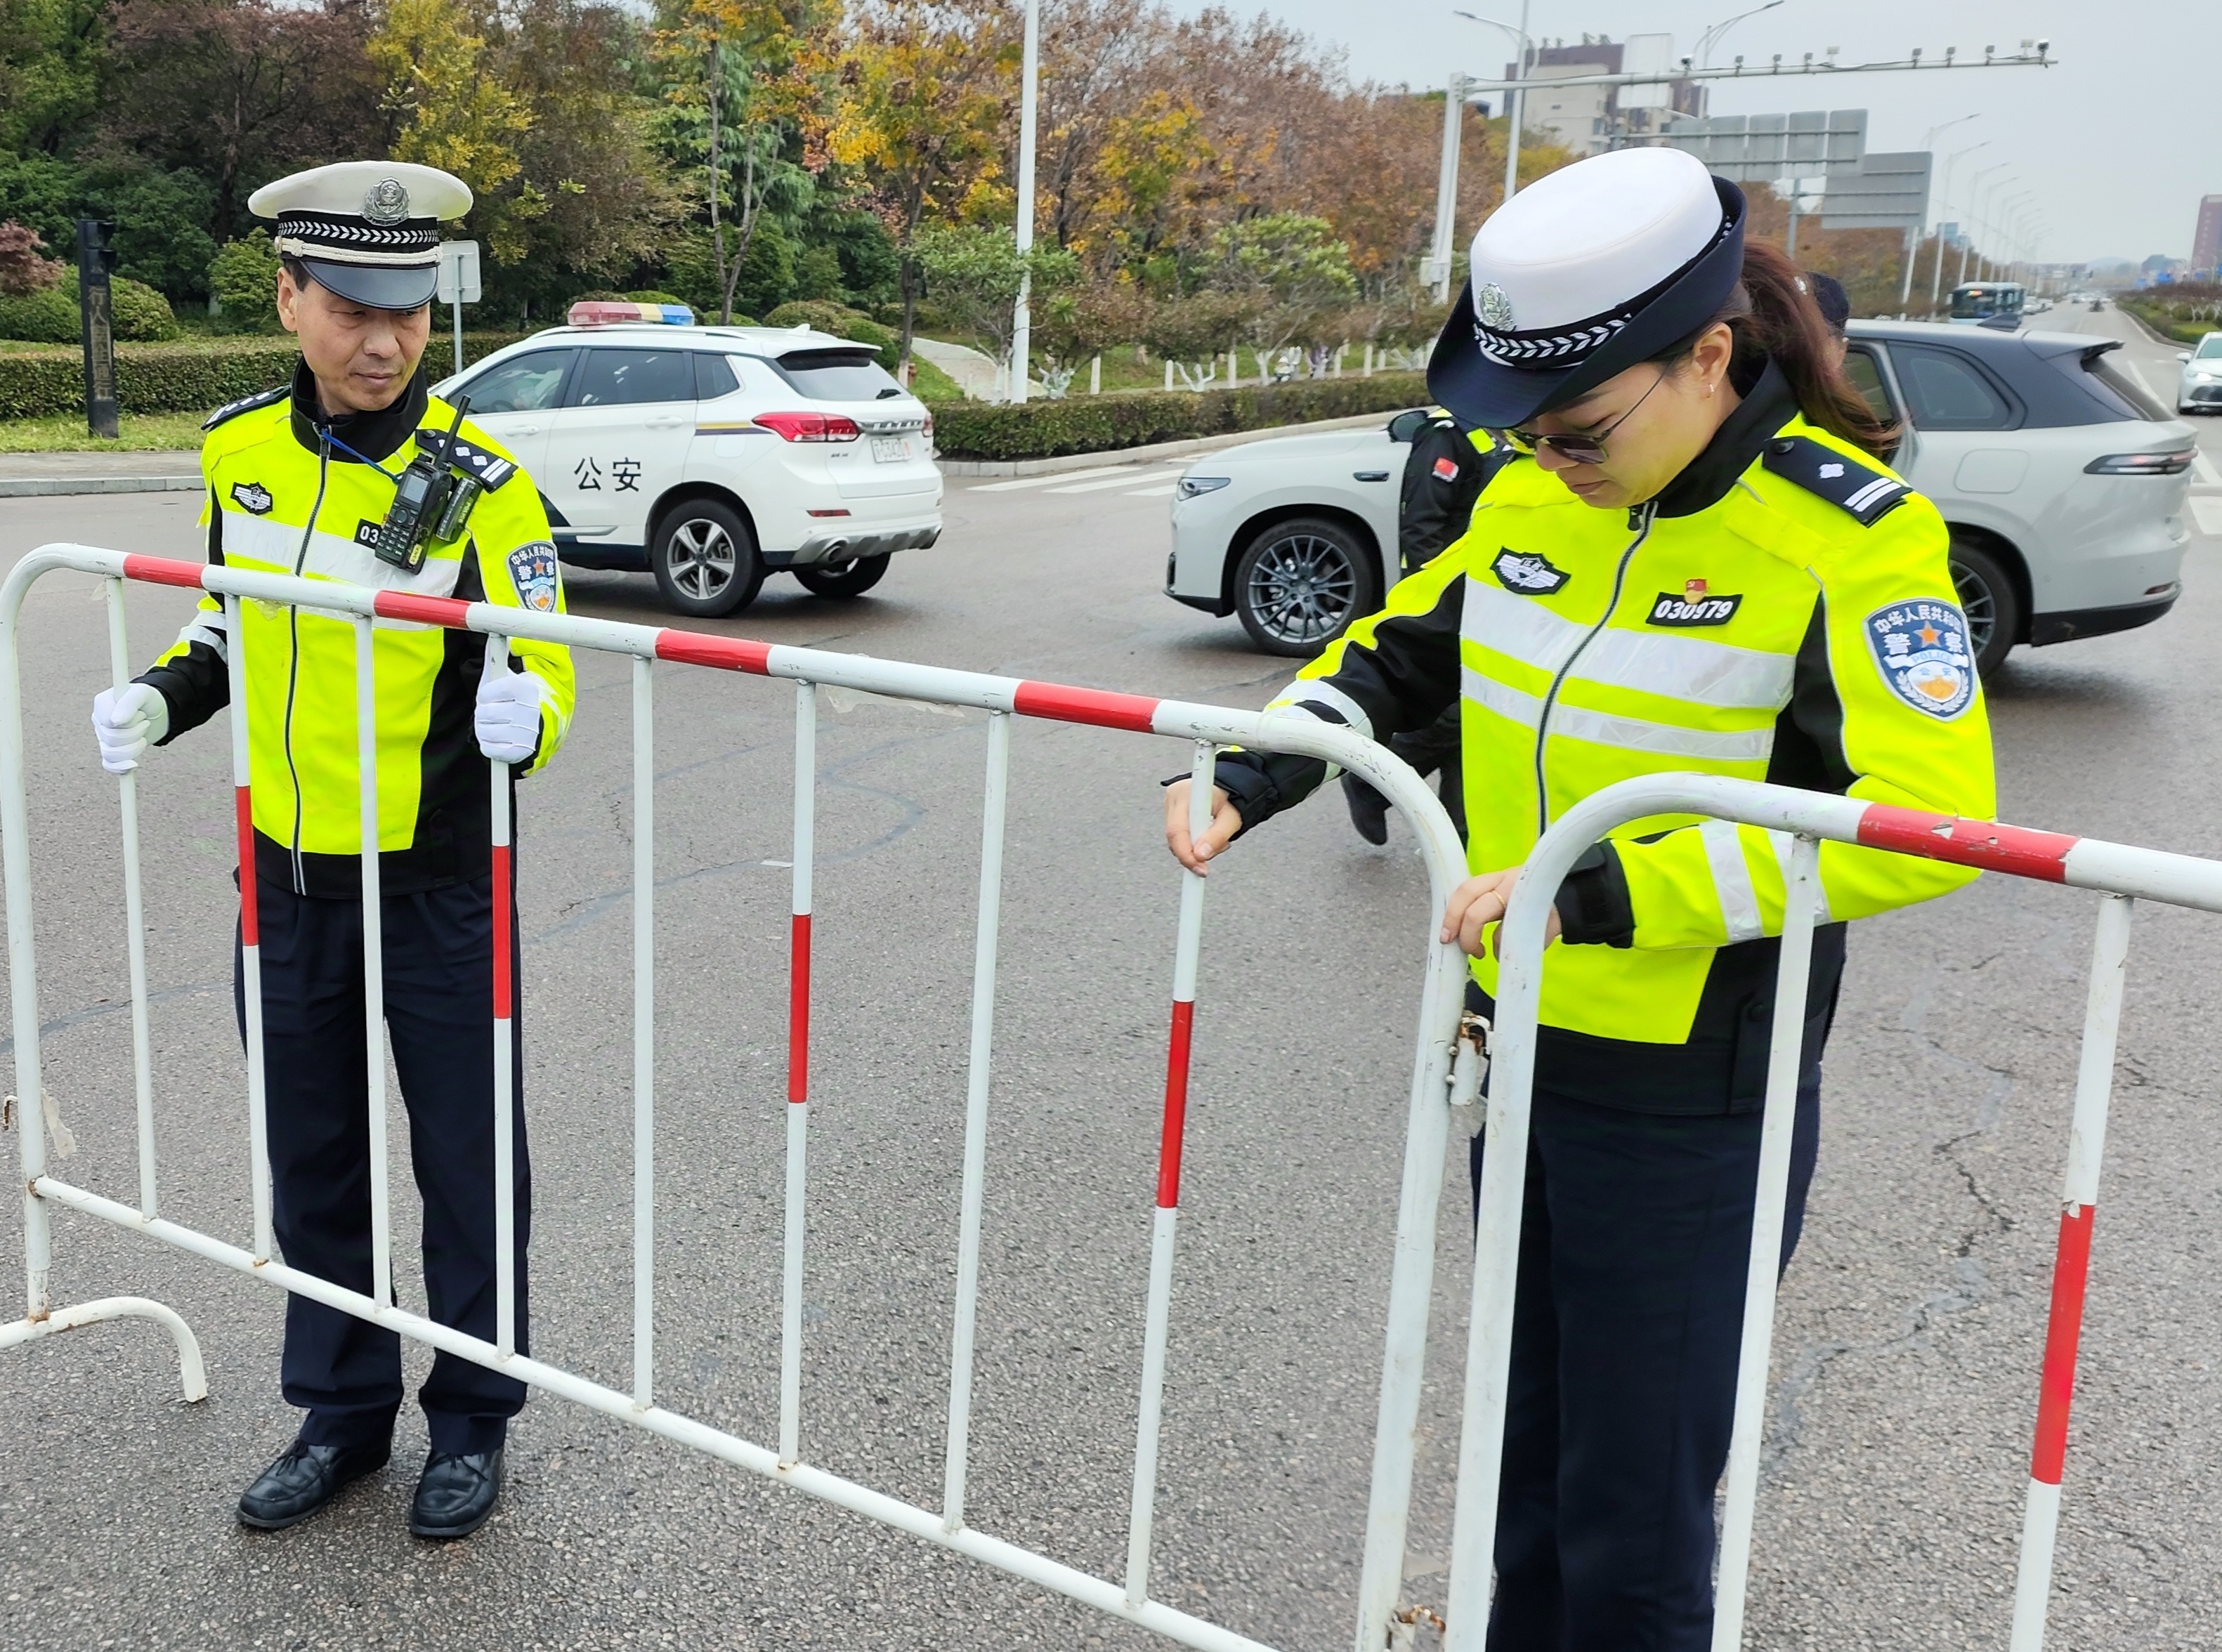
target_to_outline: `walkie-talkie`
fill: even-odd
[[[412,573],[423,566],[430,540],[459,513],[450,511],[460,479],[451,471],[450,458],[469,404],[467,395],[455,403],[453,421],[436,454],[418,453],[397,478],[394,500],[380,527],[373,554],[380,560]]]

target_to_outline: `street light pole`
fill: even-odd
[[[1992,173],[2006,168],[2012,163],[2000,163],[1975,173],[1970,183],[1970,205],[1968,234],[1963,240],[1960,266],[1955,285],[1964,285],[1967,279],[1968,261],[1974,230],[1980,222],[1980,203],[1987,190],[1995,185],[1982,185],[1980,180]]]
[[[1509,201],[1518,190],[1517,172],[1524,109],[1524,88],[1516,85],[1510,91],[1505,105],[1508,122],[1508,143],[1503,201]],[[1528,31],[1531,0],[1522,0],[1518,28],[1460,9],[1453,11],[1454,16],[1501,30],[1514,41],[1519,55],[1514,82],[1523,82],[1530,76],[1530,39]]]
[[[1910,305],[1911,288],[1921,238],[1920,227],[1917,226],[1909,243],[1901,290],[1901,313],[1906,312]],[[1952,127],[1980,117],[1979,112],[1943,123],[1930,129],[1923,142],[1923,152],[1933,153],[1933,145],[1937,135]],[[1937,258],[1941,266],[1942,247],[1940,240]],[[1927,216],[1927,203],[1924,202],[1924,222]]]
[[[1784,0],[1767,0],[1767,3],[1736,15],[1710,27],[1701,34],[1693,49],[1699,67],[1710,66],[1710,53],[1735,25],[1748,18],[1773,9],[1782,3]]]
[[[1039,0],[1026,0],[1024,16],[1021,110],[1018,171],[1018,203],[1014,240],[1022,265],[1020,287],[1014,307],[1007,400],[1022,404],[1027,399],[1030,344],[1030,272],[1023,267],[1033,248],[1034,227]]]
[[[1988,140],[1955,152],[1947,160],[1943,188],[1940,193],[1944,203],[1943,210],[1949,210],[1949,191],[1951,177],[1960,158],[1988,145]],[[1942,215],[1939,211],[1939,243],[1932,275],[1932,288],[1930,296],[1931,315],[1935,314],[1939,303],[1941,294],[1941,275],[1944,250],[1941,237]]]
[[[1446,117],[1432,248],[1427,274],[1436,303],[1447,303],[1454,255],[1454,224],[1466,78],[1454,71],[1447,82]]]

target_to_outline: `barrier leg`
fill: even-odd
[[[382,899],[380,850],[376,694],[373,620],[358,616],[354,622],[356,666],[361,866],[360,879],[363,958],[368,1162],[373,1297],[383,1303],[392,1300],[392,1254],[383,997]]]
[[[1818,896],[1817,840],[1801,835],[1794,839],[1789,858],[1741,1344],[1712,1640],[1713,1652],[1733,1652],[1741,1646],[1789,1173],[1801,1070],[1812,936]]]
[[[26,786],[18,648],[21,585],[11,578],[13,600],[0,609],[0,875],[4,875],[13,1041],[14,1101],[23,1190],[26,1323],[39,1323],[47,1318],[50,1299],[51,1232],[47,1208],[35,1189],[45,1172],[46,1146]]]
[[[135,1098],[136,1109],[141,1213],[151,1218],[159,1215],[145,949],[145,922],[135,770],[118,778],[127,934],[127,958],[131,1004]],[[120,692],[130,681],[130,659],[123,600],[123,582],[119,577],[104,579],[110,643],[112,686]]]
[[[0,1350],[91,1323],[128,1317],[146,1318],[161,1325],[173,1337],[179,1361],[182,1398],[188,1404],[204,1400],[208,1392],[203,1359],[197,1339],[183,1317],[160,1303],[144,1298],[127,1297],[96,1299],[53,1311],[42,1318],[24,1320],[0,1327]]]
[[[1195,873],[1183,872],[1158,1178],[1154,1213],[1134,1477],[1133,1485],[1125,1599],[1130,1608],[1139,1608],[1146,1599],[1165,1365],[1196,975],[1200,946],[1203,879]],[[1209,823],[1215,748],[1209,742],[1197,741],[1191,765],[1189,829],[1192,836],[1200,836]]]
[[[2134,901],[2110,893],[2100,903],[2074,1109],[2028,1493],[2019,1557],[2011,1640],[2011,1652],[2040,1652],[2044,1638],[2066,1449],[2099,1182],[2124,991],[2127,950]]]
[[[778,1462],[790,1467],[798,1461],[806,1212],[812,896],[818,690],[813,682],[797,684],[791,940],[788,1081]]]
[[[1010,715],[1000,711],[989,713],[985,797],[983,808],[971,1032],[963,1167],[957,1278],[952,1336],[950,1410],[942,1523],[951,1532],[963,1525],[982,1211],[1004,830],[1007,807]]]
[[[634,788],[634,1388],[635,1404],[644,1410],[652,1403],[654,1364],[654,1030],[653,997],[654,928],[654,761],[651,661],[636,657],[632,672]]]
[[[491,901],[493,1179],[496,1287],[496,1348],[506,1358],[516,1352],[516,1191],[514,1123],[513,837],[512,775],[508,763],[489,760]],[[484,641],[490,668],[505,668],[507,638],[490,634]]]
[[[243,627],[245,601],[235,595],[225,599],[228,621],[227,642],[241,911],[242,978],[248,1089],[254,1257],[259,1262],[269,1262],[273,1254],[271,1177],[267,1151],[267,1098],[254,835],[252,811]]]

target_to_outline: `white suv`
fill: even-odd
[[[878,364],[871,347],[810,330],[622,323],[552,329],[493,354],[437,387],[443,397],[470,397],[469,416],[511,450],[541,489],[562,560],[581,566],[652,572],[668,604],[695,617],[731,614],[753,600],[768,573],[787,571],[821,597],[855,597],[878,582],[895,550],[932,546],[941,532],[941,477],[932,458],[931,415]]]

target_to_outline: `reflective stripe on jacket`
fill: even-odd
[[[234,567],[560,613],[564,604],[554,545],[535,485],[494,443],[467,422],[461,438],[477,450],[486,482],[460,541],[434,545],[414,573],[376,559],[367,542],[394,499],[394,481],[330,439],[333,435],[396,475],[417,453],[416,431],[445,432],[453,410],[425,394],[422,372],[403,401],[386,412],[320,424],[304,372],[289,397],[279,392],[218,413],[203,445],[204,524],[209,560]],[[344,897],[358,892],[361,844],[355,621],[250,601],[242,604],[242,635],[234,640],[223,601],[210,596],[142,680],[159,687],[170,704],[170,739],[228,706],[229,649],[244,646],[253,819],[262,873],[307,895]],[[374,627],[381,887],[396,894],[483,875],[489,863],[490,775],[471,727],[487,642],[480,635],[380,618]],[[541,735],[526,773],[543,767],[562,741],[574,707],[574,679],[568,649],[519,638],[510,641],[506,668],[531,673],[542,685]]]
[[[1466,535],[1303,671],[1274,705],[1355,725],[1378,739],[1425,723],[1453,698],[1460,704],[1470,864],[1477,873],[1521,865],[1548,823],[1598,789],[1637,775],[1681,770],[1773,782],[1942,812],[1988,818],[1995,805],[1987,719],[1947,563],[1948,533],[1935,509],[1867,455],[1805,421],[1772,366],[1698,462],[1652,504],[1628,512],[1591,508],[1531,461],[1512,463],[1491,482]],[[1728,984],[1767,995],[1785,900],[1786,835],[1677,816],[1635,821],[1614,830],[1561,889],[1569,943],[1552,949],[1543,978],[1545,1026],[1600,1039],[1667,1045],[1734,1030],[1702,1026],[1699,1010]],[[1975,874],[1957,867],[1830,842],[1819,856],[1827,922],[1868,916],[1949,892]],[[1244,755],[1220,768],[1248,828],[1304,794],[1325,775],[1321,765]],[[1474,979],[1493,996],[1496,960],[1474,960]]]

